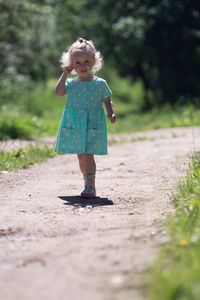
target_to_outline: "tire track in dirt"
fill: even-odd
[[[186,173],[188,166],[188,154],[194,150],[194,142],[198,144],[198,140],[194,139],[194,131],[190,128],[175,128],[140,134],[147,137],[147,140],[113,145],[109,149],[109,156],[97,157],[97,192],[100,197],[92,201],[83,202],[78,196],[83,186],[82,179],[78,169],[78,163],[75,155],[61,155],[28,169],[9,172],[0,176],[1,223],[0,228],[0,286],[2,299],[7,300],[19,299],[56,300],[76,300],[80,299],[95,300],[111,300],[142,299],[140,286],[144,270],[154,258],[158,250],[167,239],[162,223],[173,209],[169,196],[177,180]],[[195,127],[195,132],[199,133],[199,129]],[[126,136],[126,140],[130,140],[130,136]],[[119,135],[114,139],[121,139]],[[154,139],[148,140],[152,135]]]

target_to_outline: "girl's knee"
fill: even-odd
[[[89,161],[94,160],[94,155],[92,154],[85,154],[85,159]]]
[[[84,154],[77,154],[78,160],[80,161],[84,161]]]
[[[85,153],[81,154],[77,154],[78,159],[81,160],[88,160],[92,159],[93,160],[94,159],[94,155],[92,154]]]

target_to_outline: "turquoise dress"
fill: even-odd
[[[95,76],[92,81],[81,81],[77,78],[71,78],[66,80],[66,87],[68,99],[62,115],[57,137],[55,148],[55,152],[69,153],[80,154],[84,153],[100,155],[107,155],[107,135],[106,120],[103,105],[103,100],[113,95],[105,80]]]

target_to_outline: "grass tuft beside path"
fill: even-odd
[[[175,215],[169,217],[167,224],[170,237],[170,240],[161,251],[157,260],[152,266],[150,272],[150,278],[148,294],[148,300],[199,300],[200,298],[200,261],[199,257],[200,253],[200,152],[196,152],[192,158],[189,172],[186,178],[184,178],[178,187],[178,191],[173,196],[173,198],[176,209]]]
[[[18,168],[25,168],[36,163],[43,162],[46,158],[53,157],[56,155],[53,151],[53,149],[45,145],[40,145],[35,147],[31,146],[25,147],[27,148],[22,148],[16,151],[7,152],[5,151],[0,151],[0,172],[5,171],[12,170]]]

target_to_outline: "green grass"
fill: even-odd
[[[12,138],[31,139],[40,136],[55,136],[59,125],[59,122],[66,99],[56,97],[54,92],[55,84],[56,80],[50,80],[45,84],[40,83],[35,90],[29,92],[25,91],[23,98],[20,99],[17,104],[13,105],[13,103],[9,102],[5,104],[1,107],[0,116],[0,139]]]
[[[117,123],[113,124],[108,123],[108,131],[111,133],[115,133],[120,132],[118,133],[132,132],[153,130],[163,128],[177,127],[184,126],[196,126],[200,125],[200,109],[196,108],[191,105],[189,106],[173,108],[169,107],[164,107],[161,109],[153,109],[152,111],[148,112],[141,113],[140,111],[137,111],[130,113],[127,111],[126,117],[121,117],[120,107],[118,110],[116,102],[116,113],[118,117]]]
[[[40,136],[56,136],[61,116],[67,97],[56,97],[54,91],[57,79],[50,79],[45,83],[39,83],[35,89],[31,91],[24,91],[23,96],[14,102],[6,100],[0,111],[0,139],[12,138],[31,139]],[[175,107],[166,106],[161,109],[154,109],[148,112],[141,112],[141,105],[144,94],[143,87],[140,81],[134,83],[128,78],[121,78],[115,74],[110,75],[109,84],[113,92],[112,98],[115,106],[115,112],[117,116],[117,122],[112,125],[108,119],[108,133],[123,133],[141,131],[180,126],[200,125],[200,109],[192,105],[183,107]],[[98,75],[104,77],[104,74]]]
[[[174,203],[176,207],[176,213],[168,219],[167,226],[170,238],[170,240],[161,251],[157,260],[151,267],[148,294],[148,300],[200,300],[200,261],[199,257],[200,253],[200,152],[196,152],[193,157],[188,175],[178,186],[178,191],[173,196]]]
[[[56,155],[53,151],[53,149],[45,145],[39,145],[35,147],[31,146],[24,148],[22,148],[16,151],[6,152],[8,151],[0,151],[0,171],[6,171],[13,170],[17,168],[25,168],[36,163],[39,163],[50,157],[54,157]]]

